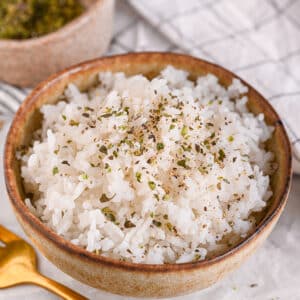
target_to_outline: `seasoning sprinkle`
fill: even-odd
[[[115,197],[116,194],[115,194],[111,197],[107,197],[106,194],[102,194],[99,200],[100,200],[101,203],[107,202],[111,200]]]
[[[161,150],[165,149],[164,148],[164,144],[162,143],[157,143],[157,146],[156,147],[158,151]]]
[[[162,223],[160,221],[154,220],[152,221],[153,225],[154,225],[158,227],[161,227]]]
[[[190,169],[190,168],[187,164],[186,160],[184,159],[177,161],[177,165],[183,167],[185,169]]]
[[[112,222],[115,222],[116,220],[115,213],[108,207],[103,207],[105,208],[101,208],[103,209],[101,210],[104,215]]]
[[[80,123],[72,119],[69,121],[69,125],[72,126],[78,126],[79,124]]]
[[[181,135],[184,137],[186,137],[188,133],[188,127],[184,125],[181,130]]]
[[[140,184],[141,182],[142,174],[140,172],[136,172],[135,177],[136,175],[136,179]]]
[[[55,166],[52,170],[52,174],[55,175],[59,173],[59,170],[57,166]]]
[[[107,147],[104,145],[102,145],[99,149],[99,151],[107,155],[108,151],[107,152]]]
[[[218,151],[219,157],[218,155],[218,160],[223,162],[225,157],[226,157],[225,153],[223,149],[221,149]]]
[[[67,161],[65,160],[60,163],[70,166],[70,163]]]
[[[88,175],[85,173],[84,173],[81,175],[82,179],[87,180],[88,179]]]
[[[152,191],[153,190],[157,187],[156,186],[155,182],[151,181],[150,182],[149,180],[148,185]]]
[[[228,140],[229,142],[233,142],[234,141],[234,137],[232,135],[228,137]]]
[[[124,224],[124,227],[127,228],[132,228],[137,226],[129,220],[126,220]]]

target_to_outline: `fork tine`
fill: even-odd
[[[0,240],[5,243],[7,243],[18,240],[20,240],[22,239],[4,227],[0,224]]]

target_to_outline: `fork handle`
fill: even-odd
[[[59,283],[36,272],[33,272],[30,274],[27,273],[27,281],[31,283],[35,284],[44,288],[67,300],[88,300],[88,298],[83,297],[83,296],[67,287]]]

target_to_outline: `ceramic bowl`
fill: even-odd
[[[193,263],[153,265],[124,262],[91,253],[67,241],[46,226],[36,217],[29,210],[24,203],[24,191],[20,171],[20,166],[16,156],[16,149],[21,145],[27,144],[31,141],[33,131],[39,128],[41,123],[41,115],[38,110],[44,103],[55,103],[69,83],[74,83],[84,90],[95,84],[98,72],[103,71],[123,71],[128,75],[143,74],[150,78],[157,75],[162,69],[168,65],[187,70],[191,75],[191,79],[207,73],[214,73],[223,85],[228,86],[236,75],[216,65],[189,56],[169,53],[137,53],[110,57],[93,60],[73,67],[51,77],[39,85],[27,98],[18,111],[13,121],[7,138],[5,152],[5,175],[7,190],[17,218],[31,240],[45,256],[59,268],[73,277],[91,286],[118,294],[145,297],[168,297],[187,293],[205,288],[220,280],[227,274],[237,268],[258,248],[271,232],[283,210],[286,203],[291,181],[291,151],[289,141],[283,125],[277,114],[268,102],[256,91],[246,83],[242,81],[249,89],[248,95],[249,99],[248,107],[255,114],[264,113],[266,122],[276,129],[267,147],[274,152],[278,168],[271,180],[272,189],[274,194],[269,204],[262,214],[255,229],[248,237],[219,256]]]
[[[87,9],[81,15],[55,32],[36,38],[21,40],[0,39],[0,80],[23,87],[32,87],[52,74],[57,72],[71,65],[100,56],[105,52],[109,44],[112,34],[114,7],[114,0],[80,0]]]

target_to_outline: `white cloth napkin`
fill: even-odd
[[[130,6],[126,0],[117,0],[114,40],[107,54],[116,54],[131,51],[171,51],[189,53],[220,64],[234,71],[260,91],[271,101],[284,120],[294,146],[295,156],[300,152],[299,132],[297,121],[297,115],[300,110],[300,84],[297,90],[297,84],[300,79],[300,22],[296,16],[300,16],[300,0],[253,0],[249,1],[227,0],[184,0],[129,0]],[[277,226],[262,248],[239,269],[217,284],[203,291],[173,299],[183,300],[300,300],[300,236],[299,232],[300,224],[300,177],[295,177],[288,204]],[[55,279],[94,300],[123,300],[132,298],[118,296],[91,288],[67,276],[39,254],[40,269],[42,273]],[[2,161],[3,147],[7,130],[14,111],[25,97],[28,91],[0,83],[0,111],[6,114],[0,117],[6,119],[6,125],[0,132],[0,160]],[[41,288],[30,286],[20,286],[0,291],[0,300],[37,299],[59,299]],[[24,233],[16,221],[7,196],[3,194],[1,200],[0,223],[25,238]],[[0,190],[5,191],[2,165],[0,165]]]

